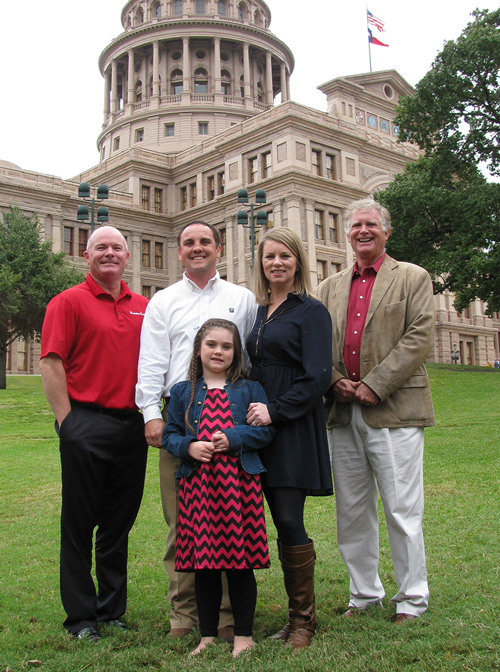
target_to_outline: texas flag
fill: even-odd
[[[386,47],[390,46],[387,44],[382,42],[375,37],[374,38],[370,28],[368,28],[368,34],[369,42],[372,44],[380,46]]]

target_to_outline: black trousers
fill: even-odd
[[[87,407],[72,404],[72,410],[59,429],[62,478],[61,548],[60,563],[61,599],[67,615],[64,625],[72,634],[85,627],[95,626],[97,622],[119,618],[126,610],[127,582],[128,535],[136,518],[143,495],[147,455],[147,446],[144,436],[144,422],[139,412],[124,416],[116,416]],[[98,591],[91,576],[93,536],[96,527],[95,564]]]

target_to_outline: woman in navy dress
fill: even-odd
[[[289,616],[287,625],[273,637],[287,641],[294,649],[307,646],[315,632],[314,575],[315,551],[304,525],[304,508],[306,495],[332,495],[333,489],[322,397],[330,385],[332,366],[332,328],[330,315],[321,303],[312,297],[307,257],[301,239],[288,228],[268,230],[259,243],[255,283],[255,291],[259,307],[256,321],[247,341],[247,348],[252,364],[250,378],[260,382],[270,400],[268,404],[257,403],[250,404],[246,422],[259,426],[273,424],[277,431],[275,438],[261,455],[266,471],[262,479],[264,492],[278,533],[278,550],[284,574],[284,581],[289,600]]]

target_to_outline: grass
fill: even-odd
[[[61,627],[64,616],[59,597],[58,574],[60,486],[58,447],[51,414],[37,377],[9,377],[7,390],[0,390],[0,522],[0,672],[16,672],[36,668],[44,672],[142,672],[176,670],[223,672],[232,670],[321,672],[332,671],[473,671],[500,670],[500,486],[500,455],[498,438],[500,426],[500,375],[495,370],[435,364],[429,367],[438,426],[426,430],[425,477],[426,502],[425,531],[431,601],[427,615],[398,629],[391,622],[394,611],[389,598],[396,590],[385,523],[381,523],[380,574],[388,595],[383,608],[347,621],[338,617],[347,606],[348,576],[336,546],[334,498],[308,499],[307,528],[317,547],[316,591],[319,628],[310,648],[294,653],[279,643],[266,641],[265,636],[280,628],[285,618],[286,600],[276,554],[274,528],[269,524],[272,569],[257,572],[259,591],[255,629],[258,645],[251,654],[233,662],[228,645],[218,643],[197,660],[186,656],[198,640],[195,636],[171,643],[164,639],[168,629],[165,573],[162,564],[166,531],[159,497],[157,451],[150,449],[144,501],[130,538],[128,611],[125,618],[135,629],[126,633],[109,631],[98,645],[86,645],[72,640]]]

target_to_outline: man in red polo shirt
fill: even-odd
[[[59,294],[48,304],[42,332],[41,369],[44,391],[56,418],[56,431],[59,435],[62,476],[61,551],[60,562],[61,597],[66,614],[65,628],[79,640],[95,642],[101,638],[96,624],[103,622],[118,628],[127,628],[121,619],[126,610],[128,535],[138,512],[143,492],[147,454],[142,419],[134,400],[141,327],[147,303],[145,298],[130,291],[122,278],[129,256],[125,239],[117,229],[106,225],[90,235],[85,255],[90,271],[84,282]],[[98,592],[91,575],[93,532],[96,526],[95,561]]]
[[[396,607],[395,623],[400,624],[415,619],[426,611],[429,599],[422,528],[423,508],[423,465],[424,427],[434,424],[432,401],[424,361],[433,347],[435,318],[432,285],[428,272],[418,266],[394,260],[385,253],[385,243],[391,233],[390,213],[371,198],[351,203],[345,216],[345,231],[357,261],[347,269],[326,279],[319,287],[319,297],[331,313],[333,325],[333,360],[332,385],[327,396],[327,420],[336,496],[338,545],[350,575],[350,601],[345,617],[361,613],[371,605],[380,605],[385,594],[378,572],[379,549],[378,490],[383,504],[389,534],[395,577],[398,589],[392,600]]]

